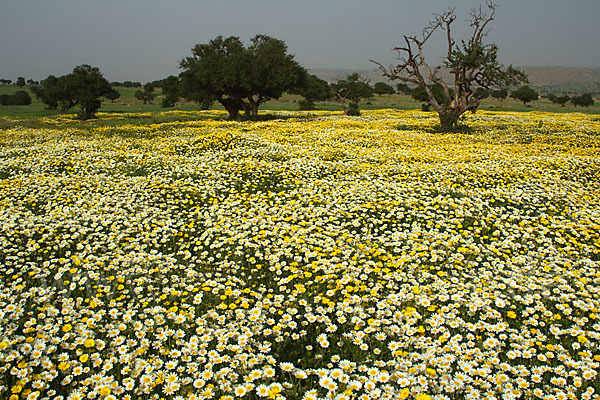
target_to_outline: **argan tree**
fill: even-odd
[[[571,102],[576,106],[589,107],[593,105],[594,104],[594,100],[591,94],[587,93],[588,94],[583,94],[579,96],[575,96],[571,98]]]
[[[511,92],[510,97],[518,100],[523,102],[523,105],[526,106],[529,102],[537,100],[539,98],[539,94],[533,89],[528,86],[523,86]]]
[[[424,87],[417,86],[412,89],[410,93],[412,98],[418,101],[423,102],[422,107],[422,111],[430,111],[430,107],[434,105],[430,102],[429,91],[431,92],[438,103],[443,105],[443,104],[447,103],[448,99],[445,95],[443,85],[437,84],[428,85],[429,92]],[[451,96],[453,92],[453,89],[450,90]]]
[[[362,98],[369,98],[373,96],[373,92],[368,80],[364,79],[357,73],[352,73],[344,79],[341,79],[330,85],[331,90],[340,102],[345,114],[351,116],[357,116],[361,114],[357,106]]]
[[[155,87],[154,83],[149,82],[144,85],[143,90],[137,90],[134,95],[137,100],[143,101],[143,104],[148,104],[152,103],[156,96],[155,92],[154,94]]]
[[[101,97],[110,96],[113,89],[110,84],[103,76],[98,68],[87,65],[81,65],[74,68],[72,73],[57,78],[51,74],[44,80],[41,85],[32,89],[32,92],[44,103],[51,109],[55,109],[59,107],[62,112],[66,112],[71,108],[78,104],[81,108],[78,117],[83,120],[94,118],[96,113],[101,107]]]
[[[453,8],[439,15],[435,15],[432,21],[424,28],[421,36],[404,36],[404,45],[393,49],[398,53],[399,65],[387,67],[376,61],[372,60],[389,79],[412,83],[426,90],[432,107],[439,113],[441,130],[454,130],[461,114],[478,107],[480,100],[474,94],[474,87],[509,86],[528,81],[526,75],[511,66],[505,67],[497,62],[498,45],[485,43],[490,23],[494,20],[497,6],[489,0],[484,7],[472,10],[470,24],[473,34],[466,40],[462,40],[458,45],[452,36],[451,27],[457,17]],[[443,64],[433,67],[425,60],[424,49],[437,31],[445,31],[447,50]],[[445,101],[440,103],[430,88],[429,83],[442,85]],[[446,69],[452,77],[452,84],[446,83],[441,76],[442,68]]]
[[[170,107],[174,107],[178,101],[181,94],[181,83],[178,77],[171,75],[164,79],[160,82],[160,86],[162,90],[163,97],[161,103],[161,107],[166,108]]]
[[[396,89],[399,94],[409,94],[411,93],[411,89],[407,84],[402,82],[403,83],[399,83],[396,85]]]
[[[496,89],[492,90],[490,94],[493,98],[498,100],[501,102],[507,98],[508,94],[508,90],[506,88],[502,88],[500,89]]]
[[[288,53],[286,44],[282,41],[265,35],[256,35],[247,48],[237,37],[224,38],[220,36],[205,44],[198,44],[192,50],[192,56],[181,60],[180,67],[184,70],[180,75],[182,86],[182,93],[184,97],[202,104],[208,104],[216,100],[229,112],[229,119],[234,119],[241,110],[250,116],[256,117],[260,106],[266,101],[279,98],[286,91],[291,92],[305,85],[307,72],[294,60],[294,56]]]
[[[329,85],[326,81],[319,78],[315,75],[308,75],[304,86],[297,89],[295,92],[305,98],[299,102],[300,110],[315,110],[315,101],[323,101],[329,99],[332,94]]]
[[[571,100],[571,97],[567,95],[562,95],[558,96],[554,94],[549,94],[547,97],[552,103],[559,104],[564,108],[565,104]]]
[[[394,88],[388,84],[384,82],[376,82],[373,88],[373,92],[381,96],[384,94],[394,94],[395,92]]]

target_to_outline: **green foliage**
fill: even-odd
[[[348,108],[345,110],[345,114],[349,116],[360,116],[361,114],[357,103],[350,103]]]
[[[431,101],[430,96],[424,87],[418,86],[411,90],[411,97],[418,101],[424,102],[422,108],[424,111],[428,111],[432,105]],[[447,105],[450,100],[449,98],[445,96],[443,86],[437,83],[432,85],[427,85],[433,95],[438,104]],[[451,96],[454,94],[453,90],[450,90]]]
[[[410,94],[411,92],[411,88],[405,83],[399,83],[396,85],[396,89],[399,94]]]
[[[384,82],[376,82],[373,88],[373,92],[376,94],[380,95],[380,96],[384,94],[394,94],[395,92],[393,87],[388,84]]]
[[[94,118],[97,111],[101,106],[100,98],[110,92],[112,88],[107,80],[103,76],[98,68],[87,65],[76,66],[71,75],[70,78],[76,101],[80,106],[79,118],[83,120]]]
[[[66,112],[77,104],[72,79],[71,81],[69,74],[58,78],[53,75],[51,75],[41,82],[41,86],[35,86],[31,88],[32,93],[42,102],[47,105],[47,109],[56,109],[60,107],[60,112]]]
[[[510,97],[518,100],[522,101],[525,106],[526,106],[528,102],[534,101],[538,99],[539,95],[537,92],[528,86],[521,86],[520,88],[511,92]]]
[[[299,109],[303,111],[305,111],[314,110],[315,108],[316,107],[314,102],[310,100],[306,99],[302,99],[304,100],[299,101]]]
[[[559,104],[564,107],[565,104],[570,100],[571,100],[570,96],[566,95],[558,96],[554,94],[550,94],[547,96],[550,101],[556,104]]]
[[[164,108],[169,107],[174,107],[179,99],[181,95],[181,83],[178,77],[171,75],[161,81],[160,85],[164,96],[161,102],[161,106]]]
[[[295,91],[295,94],[299,94],[305,98],[305,100],[300,102],[300,110],[311,110],[315,108],[314,101],[323,101],[329,99],[332,95],[331,91],[327,82],[314,75],[308,75],[304,84]]]
[[[111,88],[111,90],[107,93],[104,96],[104,97],[112,102],[117,99],[121,96],[120,92],[113,88]]]
[[[482,87],[478,87],[475,91],[473,95],[476,98],[481,100],[486,98],[490,96],[490,92],[486,89]]]
[[[493,98],[498,100],[501,101],[505,100],[508,96],[508,90],[504,88],[500,89],[498,89],[492,90],[491,94],[490,94]]]
[[[237,37],[224,38],[220,36],[212,40],[207,44],[198,44],[192,50],[193,55],[182,60],[179,66],[184,70],[180,75],[182,83],[182,91],[185,98],[205,105],[217,100],[229,113],[229,118],[234,119],[242,109],[248,115],[257,116],[260,105],[271,99],[277,99],[286,91],[292,92],[306,85],[307,71],[294,60],[294,56],[287,53],[287,47],[283,41],[264,35],[256,35],[247,48]]]
[[[102,75],[98,68],[87,65],[82,65],[74,68],[73,73],[57,78],[51,74],[42,82],[41,86],[37,86],[31,90],[41,102],[46,103],[49,109],[56,109],[60,105],[61,112],[65,112],[79,103],[80,106],[79,118],[83,120],[94,118],[97,111],[101,106],[100,97],[107,96],[111,97],[115,96],[112,88],[109,83]]]
[[[373,96],[373,91],[368,82],[361,78],[358,73],[354,73],[343,79],[338,81],[330,85],[332,91],[338,99],[344,110],[347,115],[356,114],[358,111],[358,105],[361,99],[369,98]],[[346,100],[350,101],[350,104],[346,103]]]
[[[24,77],[18,77],[16,83],[16,85],[22,88],[23,87],[26,85],[26,82]]]
[[[11,95],[5,94],[0,95],[0,105],[14,105],[18,106],[25,105],[30,105],[32,101],[31,97],[29,95],[26,91],[20,90],[15,93],[16,94]]]
[[[143,91],[139,90],[135,92],[135,95],[134,95],[137,100],[143,101],[143,104],[151,104],[154,99],[156,96],[155,92],[154,94],[155,87],[156,86],[152,83],[148,83],[144,85],[144,89]]]
[[[594,100],[591,94],[587,93],[579,96],[575,96],[571,98],[571,102],[576,106],[589,107],[593,105],[594,104]]]
[[[110,83],[112,87],[124,87],[128,88],[135,87],[142,87],[142,86],[141,82],[127,81],[123,81],[125,82],[112,82]]]

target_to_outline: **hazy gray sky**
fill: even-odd
[[[455,6],[458,17],[454,30],[459,38],[469,32],[466,20],[470,9],[485,2],[470,0],[450,1],[430,0],[180,0],[0,0],[0,78],[15,79],[19,76],[40,80],[50,74],[61,75],[68,73],[77,65],[88,64],[99,67],[107,79],[149,81],[179,73],[178,63],[196,43],[205,43],[217,36],[238,36],[245,42],[257,33],[263,33],[285,41],[291,54],[306,68],[333,68],[370,69],[374,66],[367,60],[376,59],[387,65],[394,61],[395,53],[390,50],[401,43],[402,34],[418,34],[434,13],[439,13],[451,6]],[[520,66],[549,65],[600,67],[600,0],[498,0],[497,18],[492,24],[489,39],[500,46],[500,62]],[[442,56],[443,38],[438,35],[428,54],[434,62]]]

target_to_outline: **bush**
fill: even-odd
[[[345,114],[349,116],[360,116],[361,114],[359,110],[358,105],[357,103],[350,103],[349,107],[345,110]]]
[[[302,99],[304,100],[299,101],[299,109],[304,111],[313,110],[315,109],[315,104],[313,101],[306,99]]]
[[[594,103],[593,96],[592,98],[591,94],[587,93],[579,96],[575,96],[569,100],[576,106],[589,107],[593,105]]]
[[[4,94],[0,96],[0,105],[30,105],[32,101],[30,95],[25,91],[21,90],[14,93],[16,94],[10,95]]]

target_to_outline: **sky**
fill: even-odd
[[[109,81],[151,81],[178,74],[180,60],[191,54],[191,48],[198,43],[206,43],[217,36],[237,36],[246,43],[256,34],[264,34],[283,40],[297,61],[306,68],[375,69],[370,58],[390,66],[397,56],[391,49],[402,44],[403,35],[418,35],[433,15],[454,7],[458,17],[452,29],[457,41],[468,36],[470,28],[467,20],[471,9],[483,4],[485,0],[369,0],[91,0],[0,0],[0,78],[16,80],[18,76],[38,80],[52,74],[59,76],[69,73],[77,65],[88,64],[99,68]],[[499,62],[519,66],[559,66],[600,67],[600,0],[496,0],[498,8],[487,39],[499,46]],[[445,47],[443,34],[431,38],[426,55],[431,64],[440,65]]]

